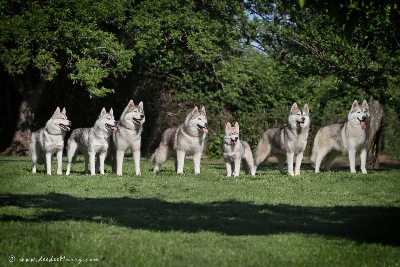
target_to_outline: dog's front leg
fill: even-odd
[[[105,152],[103,152],[99,154],[99,168],[100,174],[104,175],[105,174],[104,171],[104,164],[107,153]]]
[[[50,152],[46,152],[46,170],[48,175],[51,175],[51,160],[52,154]]]
[[[183,173],[184,163],[185,155],[185,151],[179,150],[177,150],[176,153],[176,170],[178,174],[182,174]]]
[[[200,152],[196,152],[198,153],[195,153],[193,157],[194,167],[194,173],[196,174],[200,174],[200,167],[201,157],[202,153]]]
[[[302,161],[303,156],[303,152],[302,152],[298,153],[298,154],[296,158],[295,174],[296,176],[299,175],[300,175],[300,169]]]
[[[234,174],[232,174],[236,177],[239,176],[240,172],[240,167],[241,161],[240,157],[236,157],[238,158],[235,158],[234,163]]]
[[[356,150],[354,149],[350,149],[349,152],[349,161],[350,169],[351,173],[356,173],[355,162]]]
[[[361,167],[360,165],[361,169],[361,170],[363,174],[367,174],[366,163],[367,155],[367,151],[365,147],[361,149],[360,157],[361,163],[360,161]]]
[[[116,155],[116,174],[120,176],[122,176],[123,163],[124,153],[126,153],[122,150],[117,150]]]
[[[232,168],[231,164],[232,166],[232,161],[229,159],[225,159],[226,170],[227,172],[227,177],[230,177],[232,174]]]
[[[140,149],[136,150],[133,150],[133,155],[135,170],[136,175],[139,176],[141,175],[140,164],[140,158],[141,154],[140,153]]]
[[[294,176],[293,168],[293,164],[294,154],[293,152],[290,152],[286,153],[286,154],[288,169],[288,174],[292,176]]]
[[[88,158],[89,158],[90,173],[91,175],[95,175],[96,173],[95,167],[96,163],[95,164],[96,158],[96,153],[92,151],[90,151],[89,154]]]
[[[62,149],[58,151],[57,152],[57,174],[60,175],[62,174],[62,155],[63,151]]]

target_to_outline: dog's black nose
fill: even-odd
[[[366,116],[363,116],[362,119],[363,121],[366,120]]]
[[[140,116],[142,120],[144,117],[144,115],[142,114]]]
[[[205,123],[205,127],[208,128],[208,123]]]
[[[235,140],[238,140],[238,137],[235,137]]]

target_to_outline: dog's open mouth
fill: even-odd
[[[59,127],[65,131],[70,131],[70,127],[69,127],[66,125],[60,123],[59,126]]]
[[[299,122],[298,120],[297,123],[302,129],[303,127],[304,129],[305,125],[304,121]]]
[[[365,119],[359,120],[361,119],[358,119],[360,123],[361,128],[363,129],[367,128],[366,127]]]
[[[144,120],[143,122],[143,119],[140,119],[132,118],[133,122],[139,124],[143,124]]]
[[[208,128],[200,125],[198,123],[197,126],[199,129],[200,130],[204,132],[204,133],[208,133]]]
[[[115,132],[116,131],[119,129],[114,125],[111,125],[107,123],[105,124],[106,128],[107,128]]]
[[[235,145],[239,142],[238,141],[237,139],[231,139],[231,143]]]

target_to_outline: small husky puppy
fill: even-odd
[[[356,99],[353,103],[349,113],[347,122],[339,124],[335,124],[323,127],[318,131],[315,137],[311,160],[314,164],[315,168],[315,173],[319,173],[321,163],[323,163],[324,169],[325,171],[329,172],[332,161],[342,152],[348,152],[351,173],[356,173],[355,160],[356,151],[360,149],[361,167],[361,172],[367,174],[366,165],[368,138],[370,126],[370,116],[368,103],[365,99],[360,107]]]
[[[272,128],[265,131],[258,145],[255,160],[255,168],[257,168],[260,164],[266,160],[269,155],[275,155],[278,159],[278,167],[281,174],[285,174],[283,169],[285,161],[287,161],[289,175],[293,176],[296,175],[300,175],[300,169],[304,152],[306,148],[307,140],[310,126],[309,109],[308,105],[306,103],[303,108],[299,108],[295,102],[291,108],[288,119],[289,125],[279,128]],[[296,155],[296,162],[295,173],[293,170],[294,157]]]
[[[53,115],[47,122],[44,128],[42,128],[37,131],[32,133],[31,137],[30,150],[33,165],[32,166],[32,173],[36,173],[36,168],[38,163],[41,164],[45,163],[46,167],[47,174],[51,176],[51,162],[52,156],[55,152],[57,156],[57,174],[62,174],[62,155],[64,146],[64,142],[65,132],[70,130],[71,122],[67,119],[65,107],[60,113],[60,109],[61,108],[57,107]]]
[[[240,166],[242,159],[245,164],[245,170],[246,174],[250,174],[255,177],[255,171],[253,158],[251,149],[248,143],[239,139],[239,124],[236,122],[233,128],[229,122],[226,125],[224,138],[223,141],[223,154],[227,172],[227,176],[232,176],[232,169],[233,171],[233,176],[239,176],[240,170]]]
[[[73,131],[68,141],[67,150],[67,154],[68,162],[66,175],[70,175],[71,164],[76,158],[76,151],[78,150],[83,153],[85,160],[85,173],[88,174],[88,165],[90,165],[90,175],[96,175],[96,155],[98,155],[99,161],[100,173],[104,175],[104,162],[107,152],[112,132],[117,130],[116,123],[113,114],[112,108],[108,114],[104,108],[103,108],[98,119],[96,121],[94,126],[90,128],[78,128]]]
[[[184,123],[176,128],[170,128],[165,131],[159,146],[151,157],[151,162],[155,165],[153,172],[158,172],[162,164],[171,156],[175,156],[175,169],[178,174],[183,174],[185,156],[189,155],[193,156],[194,168],[195,174],[200,174],[200,166],[201,156],[205,146],[208,129],[207,116],[204,106],[200,110],[196,107],[187,116]]]

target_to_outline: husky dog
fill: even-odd
[[[90,174],[95,176],[96,172],[95,162],[97,153],[99,160],[100,173],[104,175],[104,162],[107,152],[109,146],[109,142],[112,132],[117,130],[116,123],[113,116],[113,111],[111,108],[109,113],[103,108],[99,117],[92,128],[78,128],[73,131],[68,141],[67,150],[67,156],[68,162],[66,175],[69,175],[72,161],[76,159],[76,149],[82,152],[85,158],[85,173],[88,174],[88,164],[90,164]]]
[[[151,157],[151,160],[155,167],[153,172],[158,172],[162,164],[171,156],[175,156],[175,168],[177,173],[179,174],[183,173],[185,155],[193,155],[194,169],[195,174],[200,174],[200,164],[202,152],[204,148],[208,131],[208,126],[206,113],[204,106],[199,110],[196,106],[191,113],[188,114],[183,124],[176,128],[170,128],[165,131],[159,146]]]
[[[349,113],[347,122],[340,124],[335,124],[323,127],[318,131],[315,137],[311,160],[315,166],[315,173],[319,173],[321,164],[323,161],[324,170],[329,172],[332,161],[342,152],[349,152],[349,157],[350,169],[352,173],[356,173],[355,162],[355,155],[357,150],[361,150],[360,156],[361,158],[361,171],[365,174],[367,173],[366,166],[367,148],[369,129],[370,116],[368,103],[365,99],[360,107],[356,99],[353,103]]]
[[[133,100],[130,100],[128,104],[124,110],[117,125],[118,130],[113,133],[112,138],[112,145],[110,145],[109,156],[113,158],[112,164],[113,172],[118,173],[116,174],[122,176],[122,169],[124,156],[126,151],[130,150],[132,152],[134,161],[136,175],[141,175],[140,166],[140,160],[141,136],[143,129],[142,125],[145,121],[145,117],[143,107],[143,103],[141,102],[137,105],[134,104]]]
[[[232,169],[234,169],[233,176],[239,176],[240,170],[240,166],[242,159],[245,164],[245,170],[246,174],[250,174],[255,177],[254,163],[251,149],[248,143],[239,139],[239,124],[236,122],[233,128],[229,122],[226,125],[224,138],[223,141],[223,154],[227,172],[227,176],[232,176]]]
[[[265,131],[257,147],[255,162],[255,169],[263,162],[266,160],[269,155],[275,155],[278,160],[278,167],[281,174],[284,173],[283,169],[285,161],[287,161],[288,167],[288,172],[291,176],[300,175],[300,168],[304,152],[306,147],[310,123],[309,112],[309,108],[306,103],[302,109],[298,107],[297,103],[294,103],[291,108],[288,119],[289,125],[279,128],[272,128]],[[293,172],[293,159],[295,155],[297,155],[296,160],[295,172]]]
[[[67,119],[65,107],[60,113],[60,109],[61,108],[57,107],[53,115],[47,122],[44,128],[42,128],[35,132],[33,132],[31,136],[30,151],[32,158],[33,165],[32,166],[32,173],[36,173],[36,167],[38,163],[41,164],[45,163],[46,167],[47,174],[51,176],[51,162],[52,156],[55,152],[57,156],[57,174],[62,174],[62,154],[64,146],[64,142],[65,132],[70,130],[71,122]]]

